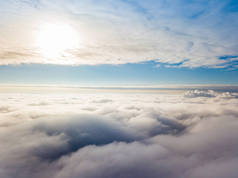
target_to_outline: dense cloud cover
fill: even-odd
[[[42,178],[46,177],[59,178],[110,178],[114,177],[125,178],[145,177],[150,178],[164,177],[169,178],[179,177],[188,178],[222,178],[226,177],[233,178],[237,177],[238,173],[237,167],[238,163],[238,143],[237,139],[238,131],[238,101],[236,93],[194,90],[188,92],[152,93],[89,93],[85,94],[75,93],[54,94],[44,93],[1,93],[0,114],[0,178],[7,178]]]

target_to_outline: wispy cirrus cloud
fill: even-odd
[[[73,64],[75,65],[88,64],[113,64],[136,63],[144,61],[153,60],[170,65],[179,63],[178,67],[226,67],[231,65],[229,61],[221,60],[220,56],[237,56],[238,52],[237,36],[236,33],[238,27],[237,20],[236,1],[204,1],[190,2],[182,0],[178,1],[157,1],[151,0],[147,1],[133,0],[109,1],[97,2],[99,1],[51,1],[41,0],[39,1],[13,1],[1,2],[2,9],[0,10],[2,21],[1,26],[6,28],[1,29],[1,33],[6,35],[1,37],[1,53],[5,60],[1,59],[1,64],[34,63]],[[75,48],[67,51],[65,55],[57,56],[57,59],[44,56],[39,51],[34,45],[34,33],[39,27],[45,23],[54,23],[59,21],[71,25],[80,34],[82,42],[81,47]],[[17,54],[23,53],[20,49],[26,49],[27,54],[21,56],[15,55],[11,55],[8,51],[13,48],[17,50],[13,52]],[[11,20],[6,21],[6,17]]]

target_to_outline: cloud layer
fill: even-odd
[[[80,65],[85,64],[116,64],[135,63],[152,60],[167,64],[168,67],[199,67],[203,66],[220,68],[232,66],[235,69],[237,65],[238,47],[238,37],[236,32],[238,27],[237,20],[237,2],[232,0],[228,1],[195,1],[189,2],[185,0],[173,1],[157,1],[151,0],[145,1],[137,0],[103,1],[99,2],[94,0],[82,1],[64,1],[66,0],[54,1],[41,0],[33,1],[2,1],[0,11],[1,15],[0,64],[41,63],[66,64]],[[60,23],[71,25],[78,33],[81,39],[81,46],[65,51],[60,55],[56,57],[44,56],[39,48],[33,43],[37,37],[37,31],[46,24]],[[59,39],[58,43],[64,43]]]
[[[237,107],[238,101],[236,93],[209,91],[196,90],[188,92],[174,92],[170,94],[160,93],[116,93],[112,92],[106,93],[50,93],[36,93],[32,92],[10,93],[2,93],[0,107],[0,153],[1,157],[0,164],[0,177],[9,178],[13,177],[26,178],[38,178],[49,177],[56,178],[75,177],[90,178],[96,177],[101,178],[122,177],[126,178],[141,177],[154,178],[158,177],[211,178],[236,177],[238,173],[236,167],[238,163],[237,151],[238,117]]]

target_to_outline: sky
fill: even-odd
[[[0,82],[4,84],[65,84],[88,85],[144,85],[177,84],[238,84],[238,7],[238,2],[234,0],[174,0],[145,0],[107,0],[103,1],[89,0],[80,1],[72,0],[12,0],[6,1],[0,0]]]
[[[0,159],[0,178],[7,178],[115,178],[237,178],[238,172],[238,60],[238,0],[0,0]]]

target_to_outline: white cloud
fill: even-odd
[[[0,177],[8,178],[13,177],[26,178],[31,177],[40,178],[44,177],[61,178],[67,177],[71,178],[78,177],[88,178],[95,177],[124,177],[128,178],[135,177],[146,177],[150,178],[161,177],[174,178],[172,177],[196,178],[207,177],[212,178],[235,177],[238,173],[236,167],[238,161],[237,154],[238,114],[237,110],[238,100],[236,93],[208,91],[213,97],[202,94],[203,98],[198,91],[194,91],[196,97],[188,97],[182,92],[169,94],[135,93],[89,93],[35,93],[26,92],[16,93],[9,93],[5,91],[0,94],[1,101],[0,105],[1,111],[0,116],[0,153],[1,157],[0,164]]]
[[[193,90],[189,91],[185,93],[185,97],[215,97],[216,95],[216,93],[212,90],[205,91],[199,90]]]
[[[182,0],[176,2],[166,1],[106,1],[100,2],[92,0],[90,1],[42,1],[17,1],[1,2],[2,6],[6,11],[0,11],[2,15],[1,31],[0,64],[39,63],[70,64],[76,65],[87,64],[113,64],[136,63],[144,61],[155,60],[158,62],[172,64],[179,64],[184,67],[227,67],[235,59],[220,60],[219,56],[237,56],[237,41],[238,37],[236,34],[238,24],[236,23],[237,13],[234,12],[224,13],[227,2],[206,1],[189,3]],[[41,56],[40,50],[33,46],[34,37],[34,31],[46,23],[55,23],[60,22],[72,25],[82,38],[82,46],[68,51],[66,55],[53,58]]]
[[[216,92],[213,90],[202,90],[194,89],[196,90],[191,90],[184,93],[184,96],[189,98],[202,97],[210,97],[225,98],[236,98],[238,97],[237,93],[227,92],[229,91],[225,92]]]

